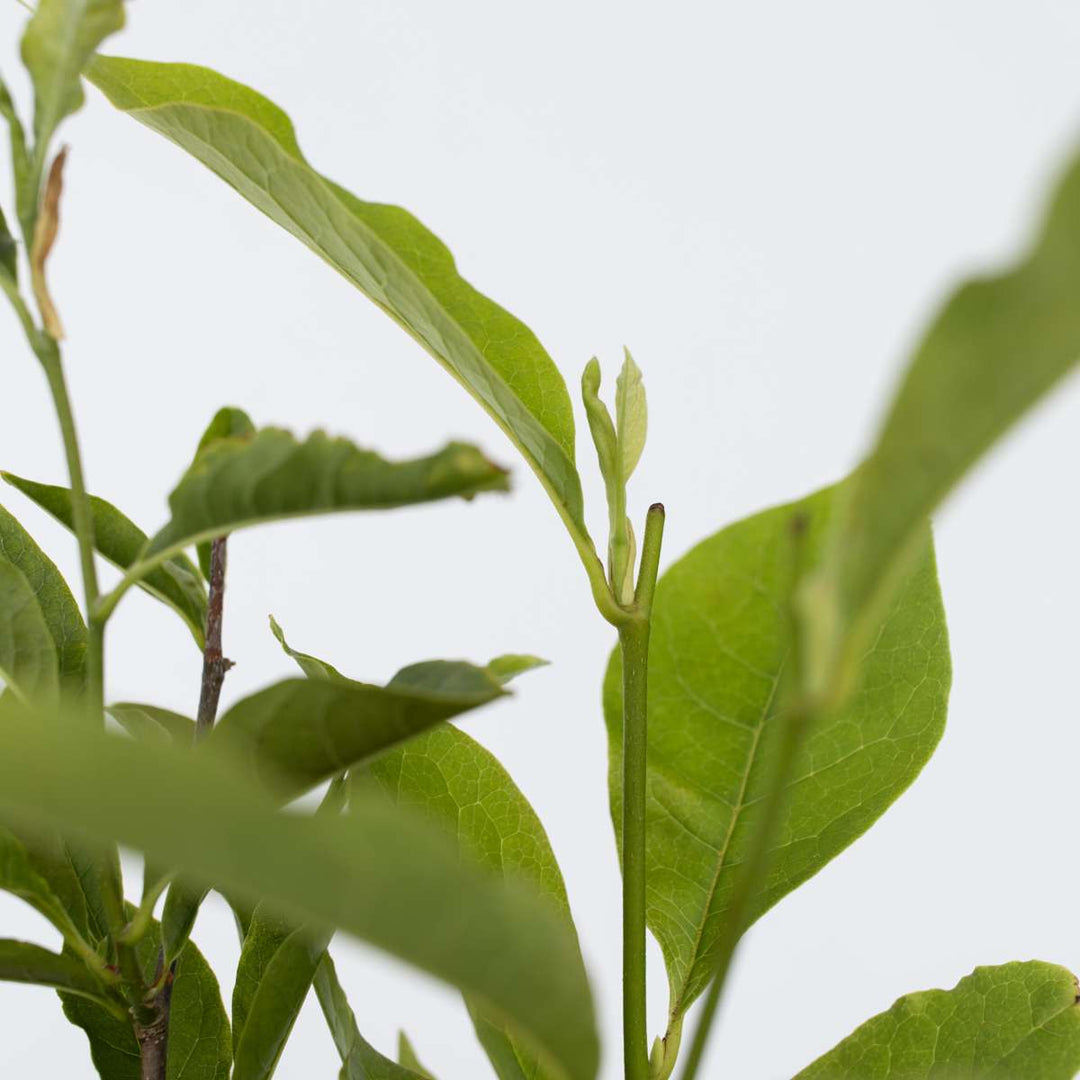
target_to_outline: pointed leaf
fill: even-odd
[[[51,702],[57,698],[59,687],[57,655],[49,627],[28,580],[20,570],[8,562],[0,561],[0,680],[23,701]]]
[[[0,560],[9,563],[23,574],[35,596],[55,647],[61,685],[70,692],[79,693],[85,687],[86,669],[87,631],[77,604],[60,571],[12,515],[0,506]]]
[[[949,991],[933,990],[911,994],[898,1000],[892,1008],[866,1022],[831,1051],[798,1074],[797,1080],[919,1080],[931,1076],[965,1080],[1072,1080],[1080,1070],[1080,1008],[1075,977],[1066,969],[1040,961],[978,968]]]
[[[22,59],[32,78],[35,96],[34,132],[37,142],[42,149],[62,119],[80,108],[84,100],[80,75],[103,40],[124,26],[124,9],[122,0],[39,0],[34,13],[28,22],[21,46]]]
[[[62,901],[54,892],[49,882],[37,869],[26,848],[17,836],[6,828],[0,827],[0,890],[16,895],[30,905],[52,923],[66,938],[75,924],[68,914]]]
[[[185,555],[179,553],[148,573],[138,582],[141,588],[176,611],[188,626],[197,645],[202,649],[207,603],[206,591],[196,567]],[[90,496],[96,550],[114,565],[125,571],[136,562],[148,542],[146,534],[111,503],[95,496]],[[4,480],[20,491],[70,530],[74,531],[74,513],[69,489],[35,482],[5,472],[0,474]]]
[[[317,431],[301,443],[286,431],[267,427],[253,437],[215,440],[201,453],[170,496],[171,521],[152,540],[143,558],[173,551],[264,522],[345,511],[386,509],[458,496],[468,498],[485,491],[507,491],[506,472],[486,459],[476,448],[455,442],[430,457],[392,463],[347,441]]]
[[[1034,244],[1024,260],[1004,274],[974,280],[958,288],[934,320],[912,358],[871,453],[854,478],[849,502],[832,545],[830,558],[806,600],[808,665],[819,693],[848,684],[853,667],[904,570],[920,552],[926,518],[981,456],[1080,361],[1080,171],[1080,159],[1074,159],[1053,197]]]
[[[805,554],[810,566],[819,555],[838,489],[827,489],[793,504],[767,510],[726,528],[693,549],[662,576],[656,590],[650,651],[647,834],[648,922],[663,951],[670,981],[672,1022],[677,1021],[710,980],[712,953],[777,758],[777,689],[783,675],[787,644],[788,534],[793,514],[806,518]],[[765,886],[751,905],[755,919],[860,836],[912,782],[935,748],[943,729],[950,682],[950,665],[945,622],[930,538],[924,531],[922,555],[878,629],[864,660],[862,689],[842,712],[822,716],[806,734]],[[609,791],[617,833],[621,820],[622,692],[620,659],[616,651],[608,667],[604,693],[610,756]]]
[[[616,384],[616,417],[617,437],[623,482],[629,480],[639,461],[645,445],[647,430],[647,404],[642,375],[630,352],[626,348],[624,362]]]
[[[106,1000],[103,988],[82,963],[68,955],[56,954],[35,944],[0,938],[0,980],[42,985],[95,1000]]]
[[[267,901],[298,922],[337,926],[463,989],[527,1037],[554,1074],[569,1080],[594,1080],[599,1056],[591,1000],[580,966],[576,941],[550,902],[519,881],[498,881],[460,855],[441,829],[380,799],[352,801],[347,816],[281,814],[269,799],[215,755],[135,742],[128,738],[42,723],[9,722],[0,728],[0,810],[130,846],[197,878]]]
[[[416,1073],[418,1076],[433,1080],[432,1074],[426,1070],[420,1062],[405,1032],[401,1031],[399,1035],[399,1048],[398,1055],[400,1064]]]
[[[364,202],[319,175],[303,159],[289,118],[270,100],[206,68],[99,57],[88,75],[113,104],[191,153],[264,213],[314,251],[398,322],[469,391],[517,446],[541,480],[579,544],[586,538],[580,482],[574,467],[574,415],[564,381],[545,350],[527,327],[460,278],[449,250],[413,216],[398,207]]]

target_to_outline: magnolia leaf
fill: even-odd
[[[661,945],[669,975],[672,1030],[712,977],[714,952],[736,880],[755,829],[777,756],[779,690],[789,643],[786,607],[790,577],[789,529],[795,515],[806,522],[803,552],[812,566],[823,545],[838,489],[826,489],[795,503],[767,510],[726,528],[693,549],[662,576],[656,589],[650,650],[647,824],[648,924]],[[756,919],[861,835],[913,781],[935,748],[943,730],[951,673],[945,621],[929,534],[924,529],[921,554],[864,656],[862,688],[843,711],[817,716],[803,741],[764,885],[751,904],[750,919]],[[617,835],[621,824],[622,717],[621,661],[616,651],[608,667],[604,693],[610,757],[609,791]]]
[[[282,110],[261,95],[210,70],[194,66],[97,57],[88,75],[114,105],[191,153],[251,203],[315,252],[403,327],[480,403],[518,448],[543,483],[581,551],[592,550],[584,522],[581,486],[574,464],[574,429],[572,407],[562,376],[538,340],[526,326],[460,278],[450,251],[414,217],[398,207],[365,202],[314,172],[301,154],[291,122]]]
[[[54,953],[35,944],[0,938],[0,980],[42,985],[105,1003],[112,1007],[101,985],[81,962],[67,955]]]
[[[872,1018],[797,1076],[797,1080],[921,1080],[930,1076],[961,1080],[1071,1080],[1080,1070],[1080,1008],[1075,977],[1063,967],[1036,961],[978,968],[951,990],[932,990],[903,996],[887,1011]]]
[[[256,909],[245,937],[237,972],[233,1001],[234,1080],[268,1080],[272,1075],[331,938],[330,932],[299,927],[260,904]]]
[[[647,406],[642,374],[629,351],[625,349],[624,363],[616,383],[616,427],[622,478],[624,482],[629,480],[639,461],[645,446],[647,430]]]
[[[21,701],[55,702],[58,694],[59,680],[57,655],[50,629],[32,588],[24,574],[11,563],[0,561],[0,678]]]
[[[26,28],[21,45],[22,59],[32,78],[35,96],[34,130],[38,153],[42,154],[54,130],[65,117],[79,109],[84,101],[80,75],[103,40],[124,26],[124,9],[122,0],[39,0]]]
[[[78,924],[68,913],[66,905],[54,891],[49,881],[39,870],[21,839],[7,829],[0,826],[0,890],[11,893],[26,902],[52,923],[67,939]],[[74,892],[68,891],[68,896],[78,896]],[[85,919],[80,930],[85,929]]]
[[[805,647],[811,691],[836,698],[850,685],[855,666],[898,582],[921,550],[926,518],[986,451],[1080,361],[1080,179],[1080,158],[1075,159],[1055,192],[1034,243],[1025,258],[1007,273],[972,280],[958,288],[931,324],[905,372],[872,451],[855,475],[824,566],[804,595]]]
[[[166,709],[150,705],[124,702],[107,705],[108,712],[132,737],[189,746],[194,740],[195,724],[190,718]]]
[[[429,457],[393,463],[344,439],[316,432],[300,443],[284,429],[266,428],[251,437],[214,440],[200,453],[169,498],[172,519],[152,540],[143,558],[175,553],[186,547],[260,523],[337,512],[387,509],[458,496],[469,498],[483,491],[508,491],[507,473],[470,446],[453,442]]]
[[[429,1080],[434,1080],[431,1073],[427,1071],[420,1062],[410,1041],[404,1031],[399,1031],[398,1061],[402,1066],[411,1070],[416,1074]]]
[[[86,667],[87,631],[75,599],[59,570],[12,515],[0,506],[0,560],[13,566],[22,573],[34,594],[55,649],[61,686],[70,692],[79,693],[85,688]]]
[[[522,1034],[560,1080],[594,1080],[599,1062],[592,1003],[574,937],[550,902],[519,880],[501,882],[463,857],[441,828],[380,798],[352,799],[348,816],[279,814],[272,800],[217,755],[137,742],[128,738],[47,723],[8,722],[0,728],[0,810],[131,847],[198,880],[211,881],[245,899],[262,898],[297,923],[339,927],[466,991]]]
[[[146,574],[138,581],[141,588],[176,611],[185,622],[199,648],[203,647],[207,600],[205,587],[194,564],[183,553],[179,553]],[[95,496],[90,496],[95,548],[103,557],[122,570],[126,570],[136,563],[148,542],[146,534],[111,503]],[[0,477],[25,495],[70,530],[74,532],[74,514],[70,489],[38,483],[4,472]]]

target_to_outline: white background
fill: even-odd
[[[612,377],[625,341],[645,371],[651,410],[650,442],[632,490],[635,517],[655,498],[668,504],[665,564],[726,522],[836,479],[858,459],[906,352],[951,281],[1014,254],[1078,132],[1080,13],[1071,2],[760,3],[370,0],[176,0],[134,4],[116,53],[206,63],[262,89],[291,112],[310,160],[364,197],[405,204],[449,243],[465,275],[532,325],[575,387],[582,364],[597,353]],[[519,695],[466,723],[503,760],[545,821],[567,881],[602,1017],[605,1080],[620,1076],[618,874],[607,811],[599,682],[613,634],[594,611],[573,550],[538,485],[488,418],[413,343],[344,282],[180,151],[114,112],[91,90],[89,107],[64,128],[73,150],[52,285],[69,333],[67,360],[91,485],[152,531],[207,419],[224,402],[302,432],[320,425],[397,455],[425,451],[451,436],[475,440],[516,470],[513,498],[262,528],[233,539],[225,644],[238,665],[226,683],[226,702],[291,671],[265,626],[272,611],[297,645],[373,681],[418,658],[535,651],[554,665],[521,681]],[[1080,968],[1076,915],[1077,635],[1077,385],[1073,382],[1001,448],[940,514],[937,542],[956,670],[948,730],[938,753],[912,789],[869,834],[761,921],[745,941],[704,1076],[783,1080],[904,991],[952,984],[977,964],[1038,957]],[[366,1035],[388,1051],[401,1024],[441,1080],[489,1076],[457,994],[358,945],[338,943],[341,970]],[[109,695],[195,710],[200,660],[179,620],[149,599],[131,594],[110,631]],[[44,383],[9,314],[0,314],[0,467],[63,483],[62,457]],[[83,1034],[65,1023],[51,991],[0,986],[0,1076],[91,1077]],[[337,1075],[333,1045],[310,1001],[277,1074],[294,1080]],[[230,994],[237,950],[228,913],[209,904],[195,931]],[[13,491],[0,495],[75,580],[74,543]],[[51,943],[56,937],[28,908],[0,897],[2,933]],[[9,2],[0,11],[4,72],[27,101],[13,46],[25,15]],[[602,495],[587,442],[578,443],[595,533],[602,532]],[[652,1027],[662,1029],[667,993],[658,952],[649,976]]]

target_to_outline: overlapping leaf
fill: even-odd
[[[672,1021],[677,1021],[708,982],[713,970],[712,951],[771,776],[776,755],[776,719],[788,641],[786,619],[789,525],[795,513],[809,522],[804,552],[811,565],[819,553],[836,496],[831,488],[798,502],[766,511],[732,525],[697,546],[663,575],[656,590],[650,657],[647,833],[648,923],[662,947],[670,980]],[[876,632],[864,659],[862,688],[843,712],[819,717],[804,741],[765,886],[752,904],[754,919],[813,874],[869,827],[913,780],[934,749],[943,729],[950,679],[947,635],[930,539],[924,530],[920,558]],[[621,820],[622,685],[618,652],[608,666],[604,695],[609,736],[611,805],[617,831]]]
[[[571,403],[561,375],[530,329],[460,278],[449,250],[417,220],[399,207],[364,202],[317,174],[303,159],[289,118],[274,104],[250,89],[203,67],[98,57],[88,75],[113,104],[191,153],[264,213],[312,249],[400,324],[474,396],[519,448],[546,487],[580,545],[586,536],[580,483],[574,464],[574,430]]]
[[[11,981],[45,986],[100,1002],[107,1000],[102,987],[81,962],[65,954],[56,954],[36,944],[0,938],[0,981]]]
[[[0,561],[0,679],[21,701],[54,702],[59,692],[59,672],[56,650],[49,626],[26,577],[11,563]]]
[[[141,588],[176,611],[185,622],[200,650],[203,644],[207,599],[205,587],[194,564],[182,552],[177,554],[149,572],[138,582]],[[114,565],[125,571],[135,563],[148,543],[147,535],[111,503],[96,496],[89,496],[96,550]],[[1,473],[2,478],[49,513],[68,529],[74,531],[74,515],[70,489],[38,483],[9,473]]]
[[[932,990],[908,995],[898,1000],[889,1010],[869,1020],[829,1052],[798,1074],[797,1080],[923,1080],[929,1076],[963,1080],[1072,1080],[1080,1070],[1080,1015],[1076,978],[1064,968],[1037,961],[979,968],[950,991]]]
[[[573,935],[549,902],[518,881],[502,882],[462,858],[440,829],[380,800],[352,800],[348,817],[279,814],[271,801],[213,754],[197,754],[92,732],[61,730],[50,724],[9,723],[0,728],[0,810],[126,844],[198,878],[271,903],[296,922],[338,926],[460,987],[527,1038],[551,1071],[566,1080],[591,1080],[596,1075],[598,1054],[592,1006]],[[107,787],[96,782],[102,774],[111,777]]]

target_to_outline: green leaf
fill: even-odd
[[[698,545],[664,574],[657,585],[650,649],[647,829],[648,924],[661,945],[669,976],[671,1021],[675,1024],[711,979],[714,947],[771,778],[778,749],[777,707],[788,647],[787,590],[790,580],[789,529],[795,514],[808,522],[804,543],[807,566],[819,556],[838,495],[835,487],[737,522]],[[862,688],[844,710],[817,718],[804,737],[765,885],[750,905],[753,920],[815,873],[865,831],[912,782],[931,755],[943,731],[951,674],[945,622],[930,536],[924,530],[922,553],[864,657]],[[603,693],[610,754],[609,792],[617,834],[621,823],[622,713],[621,661],[616,651],[608,667]]]
[[[56,700],[60,688],[56,651],[49,627],[31,586],[24,574],[10,563],[0,560],[0,678],[19,699],[25,702],[33,700],[46,703]]]
[[[34,128],[38,149],[42,153],[55,129],[64,118],[80,108],[84,100],[80,75],[103,40],[124,26],[124,9],[122,0],[39,0],[23,36],[21,49],[22,59],[32,78],[35,96]]]
[[[419,1074],[385,1057],[363,1039],[357,1027],[354,1014],[339,981],[330,954],[325,952],[314,979],[315,989],[342,1061],[341,1080],[418,1080]]]
[[[316,173],[303,159],[289,118],[273,103],[246,87],[203,67],[98,57],[88,76],[118,107],[188,151],[233,187],[238,193],[314,251],[395,320],[466,388],[518,447],[551,496],[580,549],[588,543],[580,483],[574,464],[574,429],[571,402],[560,373],[531,330],[459,277],[450,251],[417,220],[401,208],[362,201]]]
[[[272,1075],[331,938],[330,932],[299,927],[261,904],[256,909],[243,943],[233,997],[234,1080],[268,1080]]]
[[[170,963],[183,952],[188,942],[202,903],[210,890],[208,886],[200,885],[184,880],[173,881],[168,891],[162,913],[162,945],[166,962]]]
[[[69,915],[65,904],[54,891],[49,881],[38,869],[20,838],[6,828],[0,827],[0,890],[16,895],[44,916],[68,939],[76,923]]]
[[[0,980],[42,985],[99,1001],[107,1001],[102,987],[81,962],[67,955],[57,954],[34,944],[8,939],[0,939]]]
[[[887,1011],[872,1018],[797,1076],[796,1080],[923,1080],[929,1076],[964,1080],[1072,1080],[1080,1069],[1080,1010],[1075,977],[1063,967],[1036,961],[978,968],[949,991],[933,990],[903,996]]]
[[[316,432],[300,443],[286,431],[267,427],[253,437],[215,440],[201,453],[170,496],[171,521],[153,539],[142,558],[173,552],[260,523],[337,512],[387,509],[457,496],[468,498],[485,491],[508,490],[506,472],[486,459],[476,448],[455,442],[429,457],[392,463],[343,439]]]
[[[25,235],[29,236],[32,230],[32,218],[37,209],[34,204],[38,193],[30,189],[30,164],[25,132],[6,83],[0,77],[0,114],[8,125],[9,133],[9,143],[16,199],[16,209],[21,225],[25,222]],[[13,258],[9,268],[11,285],[17,284],[17,258]]]
[[[330,666],[290,649],[276,623],[272,623],[279,640],[305,671],[315,673],[316,679],[282,681],[237,703],[221,719],[205,745],[217,747],[242,762],[282,799],[290,798],[391,747],[449,719],[505,696],[501,678],[465,662],[433,661],[407,666],[383,688],[347,679]],[[500,658],[495,665],[508,665],[508,658]]]
[[[807,664],[815,692],[838,696],[850,681],[856,663],[897,583],[920,550],[925,519],[981,456],[1080,361],[1080,186],[1080,160],[1075,158],[1053,197],[1037,237],[1025,259],[1004,274],[968,281],[952,295],[930,326],[908,366],[869,457],[856,474],[826,565],[805,598]]]
[[[636,468],[645,446],[647,431],[647,404],[642,375],[629,350],[625,349],[624,363],[616,384],[616,426],[622,477],[624,482],[628,481]]]
[[[219,410],[212,419],[201,438],[195,455],[196,459],[212,443],[221,439],[253,437],[257,431],[253,422],[245,411],[236,407],[228,406]],[[205,579],[209,582],[211,574],[211,543],[202,541],[197,547],[199,565]]]
[[[22,573],[35,596],[55,647],[61,685],[70,692],[79,693],[84,689],[86,676],[87,631],[77,604],[66,582],[56,566],[40,548],[30,535],[8,511],[0,506],[0,560],[8,563]]]
[[[468,992],[530,1040],[554,1074],[567,1080],[593,1080],[598,1067],[598,1049],[590,994],[580,966],[576,941],[550,903],[518,880],[503,882],[465,860],[441,829],[380,799],[353,799],[347,816],[278,813],[272,801],[216,755],[136,742],[128,738],[45,723],[8,722],[0,728],[0,810],[125,844],[200,880],[210,881],[243,897],[263,899],[298,923],[340,927]]]
[[[172,988],[167,1056],[167,1080],[227,1080],[231,1061],[231,1043],[228,1018],[221,1000],[220,990],[213,972],[197,947],[191,942],[178,962]],[[62,998],[65,1015],[70,1022],[83,1029],[89,1040],[93,1062],[102,1080],[141,1080],[139,1049],[129,1019],[118,1019],[97,1004],[64,994]],[[157,932],[148,934],[138,945],[137,954],[145,977],[152,978],[157,967],[159,938]]]
[[[398,1052],[399,1062],[402,1066],[411,1070],[419,1076],[430,1080],[434,1080],[431,1073],[426,1070],[419,1060],[405,1032],[399,1031],[399,1048]]]
[[[196,567],[185,555],[179,553],[142,577],[138,584],[148,593],[175,610],[187,624],[199,649],[203,647],[207,600],[206,591]],[[125,571],[136,563],[148,542],[146,534],[111,503],[95,496],[90,496],[96,550],[114,565]],[[4,472],[0,476],[70,530],[74,532],[74,516],[70,491],[66,488],[42,484]]]
[[[148,739],[181,745],[190,745],[194,739],[195,723],[190,718],[166,709],[146,704],[125,702],[107,705],[107,712],[135,739]]]
[[[490,752],[453,725],[446,725],[414,739],[371,762],[365,773],[353,774],[352,791],[360,791],[374,780],[396,803],[414,807],[433,818],[455,837],[463,853],[501,877],[525,879],[550,902],[576,940],[563,880],[541,821],[507,772]],[[501,1080],[515,1080],[522,1076],[542,1080],[550,1075],[507,1026],[486,1012],[480,1003],[466,999],[477,1034]],[[585,977],[580,956],[575,960]]]

